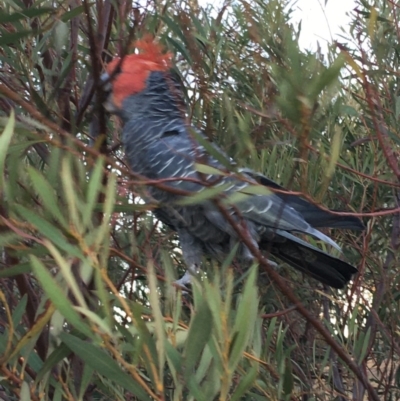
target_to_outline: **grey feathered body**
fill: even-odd
[[[179,90],[168,74],[160,72],[152,72],[148,78],[146,90],[125,99],[120,114],[124,121],[123,140],[129,162],[133,171],[151,179],[160,180],[175,178],[178,180],[163,183],[171,188],[195,194],[207,188],[207,184],[224,185],[224,194],[228,196],[239,191],[258,181],[272,188],[279,186],[265,177],[249,170],[243,172],[244,181],[232,176],[209,175],[199,174],[194,163],[204,164],[223,170],[223,166],[207,152],[193,137],[193,127],[186,126]],[[237,209],[245,220],[253,241],[293,266],[332,286],[341,287],[356,270],[346,263],[325,253],[296,237],[295,233],[309,234],[334,246],[338,247],[333,241],[312,226],[323,226],[323,217],[328,222],[327,226],[361,229],[363,224],[356,218],[335,219],[329,214],[300,198],[289,195],[280,196],[272,193],[265,195],[252,195],[227,210],[234,219],[238,219]],[[212,200],[206,200],[195,205],[181,206],[176,203],[182,196],[158,188],[151,185],[148,190],[152,198],[158,202],[160,206],[155,213],[166,224],[178,232],[186,263],[198,266],[204,252],[220,259],[224,258],[239,241],[235,231]],[[245,246],[240,245],[238,253],[239,260],[251,260],[251,255]],[[315,220],[312,215],[318,215]]]

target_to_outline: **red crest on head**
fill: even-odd
[[[121,107],[123,101],[126,97],[140,92],[145,88],[147,78],[152,71],[166,71],[170,69],[172,64],[172,53],[163,53],[163,49],[161,45],[157,43],[150,36],[147,36],[135,42],[134,46],[141,51],[139,54],[131,54],[126,56],[121,60],[119,57],[114,59],[107,65],[106,70],[110,76],[119,65],[120,71],[112,81],[113,95],[113,101],[117,107]]]

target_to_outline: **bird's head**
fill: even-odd
[[[166,73],[170,70],[172,63],[172,54],[164,52],[161,46],[148,36],[135,42],[135,46],[140,53],[127,55],[122,58],[115,58],[106,66],[106,71],[102,76],[103,88],[109,95],[105,107],[108,111],[118,113],[122,108],[125,99],[143,92],[149,84],[149,79],[153,73]]]

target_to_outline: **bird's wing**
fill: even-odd
[[[148,163],[151,168],[151,176],[160,180],[174,178],[177,180],[167,182],[169,186],[188,192],[198,192],[206,188],[206,182],[203,186],[200,182],[189,181],[191,179],[201,181],[202,177],[210,183],[218,180],[218,185],[226,185],[224,193],[228,195],[242,191],[245,199],[235,205],[244,216],[272,228],[278,228],[284,230],[307,232],[309,225],[298,212],[289,206],[271,191],[269,195],[253,195],[244,193],[251,183],[243,181],[231,176],[220,176],[212,174],[208,174],[201,177],[195,167],[195,162],[202,162],[217,168],[223,168],[216,160],[206,154],[204,148],[195,143],[183,132],[177,129],[175,133],[169,132],[149,147],[148,154]]]
[[[256,223],[274,230],[281,235],[295,237],[288,232],[298,232],[311,235],[327,243],[341,251],[341,248],[330,238],[321,232],[314,228],[304,219],[302,215],[293,208],[289,206],[275,194],[269,195],[253,195],[235,205],[238,209],[242,216]]]
[[[327,227],[332,228],[358,230],[364,230],[365,226],[359,218],[352,216],[338,216],[322,209],[297,195],[278,193],[275,194],[289,206],[293,208],[302,215],[304,219],[312,226],[315,228]],[[284,190],[286,189],[265,176],[246,168],[243,169],[240,169],[240,171],[250,176],[260,184],[273,189]]]
[[[199,145],[187,132],[185,127],[179,126],[169,129],[146,150],[145,161],[148,168],[147,175],[158,180],[176,178],[174,181],[169,181],[166,185],[185,191],[195,193],[203,190],[207,186],[191,180],[200,180],[204,177],[209,183],[219,180],[217,185],[225,185],[224,194],[229,195],[245,190],[253,184],[231,176],[221,176],[210,174],[201,176],[195,168],[195,162],[201,162],[217,168],[222,168],[218,162],[206,153],[204,148]],[[340,250],[339,246],[327,236],[310,226],[300,213],[290,206],[278,196],[272,193],[265,195],[245,195],[244,199],[234,204],[243,217],[272,229],[305,233],[313,236],[331,245]],[[209,209],[215,209],[215,205],[211,202],[204,202]]]

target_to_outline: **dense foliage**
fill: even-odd
[[[350,35],[331,45],[327,54],[298,49],[299,28],[291,23],[293,3],[282,1],[242,0],[202,6],[195,1],[137,2],[101,0],[97,2],[0,0],[0,278],[0,354],[1,398],[9,400],[299,400],[400,400],[399,337],[400,296],[399,251],[400,244],[399,85],[400,38],[398,5],[388,0],[360,0],[353,14]],[[205,259],[202,279],[184,296],[171,283],[185,271],[176,236],[153,217],[150,205],[144,205],[141,197],[148,183],[127,168],[119,138],[120,121],[105,114],[98,80],[109,58],[134,51],[132,41],[150,32],[175,55],[175,70],[184,85],[190,119],[239,163],[265,174],[316,203],[362,216],[367,228],[364,233],[328,232],[344,249],[345,258],[359,268],[359,273],[345,291],[333,291],[283,265],[273,271],[264,260],[247,271]]]

